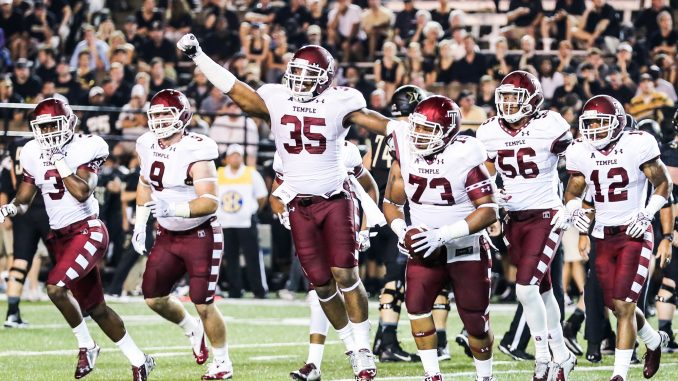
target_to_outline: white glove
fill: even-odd
[[[642,237],[644,233],[648,228],[652,221],[653,217],[646,214],[645,212],[641,211],[630,219],[628,222],[628,226],[626,232],[627,235],[633,238],[638,238]]]
[[[560,206],[550,222],[551,226],[556,230],[560,229],[565,230],[569,229],[571,222],[572,217],[564,206]]]
[[[192,59],[200,53],[202,52],[197,39],[192,33],[188,33],[180,38],[176,45],[179,50],[180,50],[190,58]]]
[[[291,230],[291,227],[289,217],[289,213],[286,208],[282,213],[277,213],[278,218],[280,223],[288,230]]]
[[[427,258],[438,248],[453,238],[448,235],[449,231],[447,229],[437,228],[439,229],[428,230],[417,234],[411,237],[415,241],[411,247],[417,252],[425,251],[423,258]]]
[[[55,162],[65,159],[65,155],[63,152],[62,148],[56,147],[58,148],[52,148],[49,152],[50,157],[50,161]]]
[[[370,232],[370,230],[361,230],[358,234],[358,240],[357,238],[359,252],[364,252],[368,250],[371,246],[370,237],[372,237],[376,235],[378,233],[374,232],[375,233]]]
[[[392,221],[390,225],[391,228],[398,238],[397,247],[400,253],[406,256],[410,256],[409,252],[404,244],[404,240],[406,233],[409,228],[406,223],[403,219],[398,218]]]
[[[3,205],[0,209],[0,224],[5,222],[6,217],[13,217],[17,215],[18,211],[17,206],[13,203]]]
[[[593,209],[588,209],[578,208],[573,211],[571,215],[571,224],[581,233],[588,233],[589,231],[591,219],[586,214],[593,211]]]
[[[138,254],[143,255],[146,253],[146,230],[134,230],[132,238],[132,244],[134,249]]]
[[[505,206],[512,197],[512,196],[506,194],[505,190],[501,188],[495,188],[494,195],[495,199],[500,207],[505,207]]]
[[[155,218],[166,217],[171,217],[175,216],[176,212],[175,204],[166,202],[160,199],[155,199],[144,204],[144,206],[149,208],[152,214]]]

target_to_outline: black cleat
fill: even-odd
[[[600,349],[600,343],[590,342],[589,341],[586,354],[586,358],[589,362],[593,363],[597,363],[601,362],[602,358],[602,355]]]
[[[509,346],[505,346],[500,343],[499,348],[500,351],[508,356],[512,359],[516,361],[531,361],[535,360],[535,357],[521,349],[517,349],[513,350]]]
[[[399,343],[397,343],[392,345],[381,348],[381,352],[379,356],[379,362],[420,362],[421,360],[419,356],[415,354],[408,353],[402,349]]]
[[[463,330],[455,337],[455,341],[458,345],[462,347],[466,356],[470,358],[474,358],[473,357],[469,343],[468,339],[468,335],[465,329],[461,329]]]
[[[574,355],[579,356],[583,355],[583,349],[577,340],[577,333],[569,322],[565,322],[563,329],[563,335],[565,343],[567,347]]]

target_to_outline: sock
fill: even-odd
[[[476,369],[477,377],[478,379],[482,379],[486,377],[491,377],[492,375],[492,363],[493,359],[491,358],[487,360],[479,360],[474,358],[474,361]]]
[[[615,354],[613,376],[618,375],[626,380],[633,352],[633,349],[621,349],[615,348]]]
[[[535,349],[535,357],[537,361],[543,362],[547,362],[551,360],[551,356],[549,352],[547,317],[545,304],[539,292],[539,286],[533,285],[524,285],[518,284],[516,287],[516,294],[518,299],[523,307],[523,314],[534,339]]]
[[[658,332],[653,329],[646,321],[642,328],[638,329],[638,337],[646,344],[647,348],[651,350],[655,350],[661,343],[661,337]]]
[[[354,339],[353,330],[352,324],[349,323],[343,328],[336,330],[337,334],[344,344],[347,352],[353,352],[356,348]]]
[[[132,366],[139,367],[145,363],[145,356],[143,352],[137,347],[130,335],[126,332],[122,339],[115,343],[118,347],[128,359]]]
[[[440,370],[438,360],[437,349],[428,349],[426,350],[418,350],[422,363],[425,373],[433,374],[440,373]]]
[[[183,329],[185,334],[189,335],[194,332],[198,331],[199,327],[199,322],[198,324],[197,319],[193,318],[190,314],[186,313],[184,318],[178,325]]]
[[[551,289],[540,295],[544,303],[547,321],[548,335],[548,342],[552,352],[554,361],[559,364],[568,359],[570,355],[563,338],[562,327],[560,320],[560,310],[552,290]]]
[[[231,361],[229,357],[228,348],[228,344],[224,344],[224,346],[220,348],[215,347],[213,346],[214,357],[215,361],[222,362],[229,364],[231,364]]]
[[[572,315],[567,320],[571,325],[575,333],[579,331],[583,322],[585,319],[585,315],[584,311],[578,308],[576,308]]]
[[[436,331],[437,339],[437,345],[439,348],[446,347],[447,345],[447,337],[446,330],[438,330]]]
[[[95,344],[90,334],[86,324],[83,319],[79,325],[72,329],[72,330],[75,335],[78,342],[79,348],[85,348],[89,349],[93,348]]]
[[[19,306],[20,298],[18,297],[8,297],[7,299],[8,305],[8,309],[7,316],[11,315],[16,314],[19,312]]]
[[[349,322],[352,327],[355,344],[355,348],[358,350],[371,348],[370,343],[370,332],[371,324],[369,320],[365,320],[365,322],[357,323]]]
[[[397,323],[386,323],[382,322],[382,347],[387,347],[396,343],[397,339]]]
[[[549,345],[553,354],[553,359],[556,363],[560,364],[568,359],[570,355],[563,338],[563,333],[561,328],[556,329],[548,331],[549,339]]]
[[[319,370],[321,364],[324,352],[324,344],[316,344],[310,343],[309,348],[308,357],[306,363],[308,364],[313,363]]]

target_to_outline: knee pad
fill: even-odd
[[[660,290],[665,290],[671,294],[671,296],[669,297],[664,297],[657,295],[654,299],[659,302],[668,303],[676,305],[678,301],[676,297],[675,291],[675,287],[667,286],[669,285],[662,284],[660,288]]]
[[[404,300],[404,295],[398,289],[394,290],[390,289],[384,289],[382,293],[384,295],[392,295],[393,301],[386,303],[379,303],[379,310],[391,310],[397,313],[401,313],[401,305]]]
[[[438,297],[442,297],[446,300],[442,303],[436,303],[434,302],[432,309],[435,310],[443,310],[450,311],[449,299],[448,294],[449,296],[449,290],[445,289],[442,289],[438,294],[436,298],[437,299]]]
[[[542,301],[541,296],[539,286],[535,285],[526,285],[516,284],[516,296],[519,301],[524,305],[532,300],[537,300]]]
[[[320,304],[320,301],[316,293],[313,291],[309,293],[309,301],[311,313],[310,315],[309,334],[319,334],[327,336],[329,326],[329,322]],[[310,295],[315,294],[315,297]]]
[[[28,270],[22,269],[15,267],[13,267],[9,269],[8,281],[14,281],[23,285],[25,282],[26,277],[28,272]],[[13,272],[18,272],[21,276],[17,276],[12,274]]]

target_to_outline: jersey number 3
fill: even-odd
[[[321,133],[313,132],[310,129],[315,126],[326,126],[325,119],[305,116],[303,118],[303,122],[296,116],[287,114],[281,117],[281,123],[284,125],[292,125],[294,129],[290,132],[290,136],[294,143],[295,144],[284,143],[283,145],[286,151],[292,154],[300,154],[304,149],[310,154],[321,154],[325,152],[326,148],[326,138]],[[304,144],[302,140],[302,135],[312,142],[317,142],[317,145],[311,144],[310,143]]]
[[[52,181],[55,191],[47,192],[51,200],[61,200],[65,193],[65,187],[61,177],[56,169],[50,169],[45,172],[44,179],[47,180]]]

